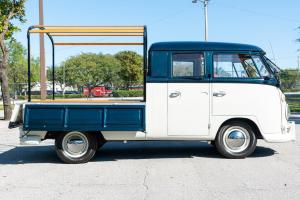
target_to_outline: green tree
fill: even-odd
[[[96,73],[100,75],[100,83],[111,87],[118,86],[120,83],[118,73],[120,69],[120,62],[113,56],[108,54],[106,55],[98,54],[97,66]]]
[[[19,93],[23,90],[27,90],[27,83],[28,77],[27,70],[27,60],[26,55],[27,53],[25,48],[21,43],[16,41],[17,40],[12,39],[8,44],[9,51],[8,66],[9,66],[8,71],[8,76],[9,84],[14,92]],[[37,58],[33,58],[32,56],[31,61],[31,79],[32,83],[36,83],[39,82],[39,72],[40,74],[39,59]]]
[[[65,91],[66,84],[65,83],[65,76],[64,72],[65,68],[64,69],[64,64],[63,62],[61,66],[55,68],[55,81],[60,87],[63,92]],[[53,80],[52,75],[52,68],[48,68],[47,71],[47,80],[51,81]]]
[[[21,83],[26,83],[27,81],[27,66],[26,68],[27,62],[25,57],[26,51],[25,49],[22,45],[22,44],[12,39],[9,43],[9,55],[8,64],[9,68],[8,69],[8,75],[9,85],[13,88],[14,94],[14,96],[18,90],[19,93],[22,88]]]
[[[25,22],[25,10],[24,6],[25,0],[1,0],[0,3],[0,47],[1,51],[0,56],[0,70],[1,86],[3,102],[4,110],[4,117],[7,121],[10,117],[12,112],[11,107],[11,103],[9,91],[8,79],[7,74],[7,70],[9,66],[8,61],[9,53],[9,49],[7,45],[7,41],[11,40],[13,36],[13,33],[19,30],[17,26],[12,23],[12,20],[16,21]]]
[[[112,86],[116,85],[119,81],[118,72],[120,64],[118,60],[111,55],[107,55],[90,53],[84,53],[79,55],[73,56],[68,59],[58,67],[55,70],[55,80],[60,83],[65,82],[67,86],[81,87],[88,86],[88,85],[93,86],[100,84],[108,86]],[[48,70],[48,80],[52,80],[52,70]]]
[[[299,84],[300,80],[300,72],[298,70],[292,69],[284,69],[286,70],[282,70],[280,74],[280,77],[282,89],[286,90],[287,89],[291,89],[295,87],[298,82]]]
[[[122,80],[123,80],[125,88],[128,89],[130,86],[143,83],[142,82],[143,74],[143,61],[142,56],[141,56],[135,52],[129,51],[123,51],[118,53],[114,56],[120,61],[121,66],[120,67],[119,75]]]
[[[95,73],[97,70],[97,54],[89,53],[85,53],[75,56],[73,56],[67,60],[66,60],[64,64],[65,68],[65,72],[66,82],[70,85],[77,85],[81,87],[85,86],[88,84],[92,85],[96,85],[99,81],[100,77],[100,74]]]

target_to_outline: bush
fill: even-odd
[[[283,89],[284,92],[300,92],[300,88],[292,88],[290,89]]]
[[[113,96],[116,97],[142,97],[143,95],[143,91],[141,90],[114,90],[113,92]]]

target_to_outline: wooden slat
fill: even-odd
[[[145,43],[141,42],[58,42],[54,43],[54,45],[61,46],[97,46],[114,45],[121,45],[119,46],[126,45],[142,45]]]
[[[47,27],[43,27],[43,29],[33,29],[28,32],[32,33],[144,33],[144,27],[114,27],[110,26],[104,27],[49,27],[45,26]]]
[[[50,33],[51,36],[143,36],[143,33]]]
[[[80,25],[76,26],[57,26],[43,25],[45,26],[38,25],[34,25],[35,28],[130,28],[134,29],[139,28],[144,28],[144,26],[143,25],[131,26],[133,25],[123,26],[84,26]]]

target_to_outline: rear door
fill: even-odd
[[[210,108],[209,97],[209,81],[206,80],[205,75],[205,66],[204,53],[200,52],[177,52],[172,54],[171,71],[171,78],[168,84],[168,101],[168,135],[173,136],[193,136],[208,135],[209,113]]]

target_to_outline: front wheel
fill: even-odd
[[[72,132],[68,132],[59,134],[55,141],[56,152],[58,156],[62,161],[66,163],[73,164],[85,163],[92,159],[96,152],[98,147],[96,135],[95,135],[91,133],[86,133],[74,131]]]
[[[252,128],[247,123],[241,122],[231,122],[221,127],[216,138],[215,143],[217,149],[224,157],[234,159],[244,158],[252,154],[254,151],[256,147],[257,141],[256,136]]]

